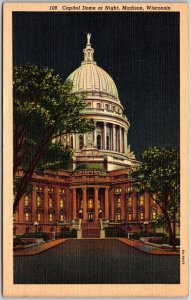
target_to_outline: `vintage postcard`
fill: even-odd
[[[3,10],[3,288],[5,296],[20,297],[179,297],[188,295],[188,228],[189,214],[188,131],[189,127],[188,44],[188,4],[184,3],[63,3],[5,3]]]

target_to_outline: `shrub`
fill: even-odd
[[[21,240],[21,237],[20,236],[16,236],[13,241],[13,245],[14,247],[18,245],[22,245],[23,244]]]
[[[74,228],[70,230],[66,230],[57,235],[56,238],[77,238],[77,230]]]
[[[108,237],[125,237],[125,235],[122,229],[120,228],[109,227],[105,228],[105,236]]]
[[[133,233],[129,236],[133,239],[138,240],[141,238],[139,237],[166,237],[166,234],[161,233],[147,232],[138,232],[137,233]]]
[[[46,241],[48,240],[48,235],[46,233],[42,232],[36,232],[38,233],[34,232],[29,232],[31,233],[26,233],[22,235],[22,238],[43,238],[45,242]]]

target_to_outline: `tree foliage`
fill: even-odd
[[[135,188],[137,192],[141,194],[146,191],[150,193],[151,196],[156,196],[156,201],[161,210],[162,214],[160,221],[164,220],[164,224],[167,224],[171,241],[171,243],[175,248],[176,228],[176,222],[179,218],[180,198],[180,160],[179,153],[176,149],[170,148],[157,148],[156,147],[145,150],[141,157],[141,163],[133,171],[130,175],[132,178],[136,179]]]
[[[55,75],[54,70],[27,64],[29,65],[24,66],[14,67],[13,74],[13,90],[14,112],[14,164],[13,171],[14,177],[20,168],[25,173],[17,187],[17,191],[15,195],[14,210],[15,210],[21,197],[25,191],[30,181],[32,176],[35,171],[45,171],[47,168],[56,170],[65,166],[67,161],[71,160],[72,151],[67,145],[63,146],[60,142],[54,143],[61,135],[69,133],[81,133],[91,131],[94,127],[93,120],[81,117],[80,111],[86,106],[83,100],[83,94],[71,94],[72,82],[68,81],[65,83],[59,75]]]

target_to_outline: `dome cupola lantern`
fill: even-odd
[[[91,63],[92,64],[96,64],[96,62],[94,60],[94,50],[91,46],[90,40],[91,38],[91,34],[89,33],[87,33],[87,41],[86,48],[83,50],[84,54],[84,62],[83,60],[82,65],[85,64]]]

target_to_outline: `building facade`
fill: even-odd
[[[138,164],[128,142],[128,132],[130,125],[128,120],[124,113],[124,109],[119,99],[117,88],[112,78],[104,70],[100,68],[94,60],[94,50],[91,46],[90,39],[92,35],[88,34],[86,47],[83,51],[85,55],[80,67],[67,78],[73,82],[73,88],[72,93],[83,93],[85,96],[84,100],[88,106],[80,113],[84,117],[94,119],[95,125],[94,131],[83,134],[68,134],[60,137],[62,142],[69,144],[74,150],[72,170],[53,172],[48,172],[43,176],[34,175],[32,179],[33,187],[33,192],[29,195],[24,195],[14,216],[14,234],[20,234],[36,230],[48,232],[53,231],[61,231],[66,224],[72,226],[81,220],[84,224],[89,222],[99,224],[100,220],[106,221],[108,225],[119,225],[124,227],[126,231],[135,232],[142,230],[147,226],[147,230],[153,230],[152,223],[160,209],[157,206],[155,197],[146,193],[140,196],[137,195],[134,189],[134,182],[128,179],[128,174],[133,166]],[[22,177],[22,171],[17,175]]]

